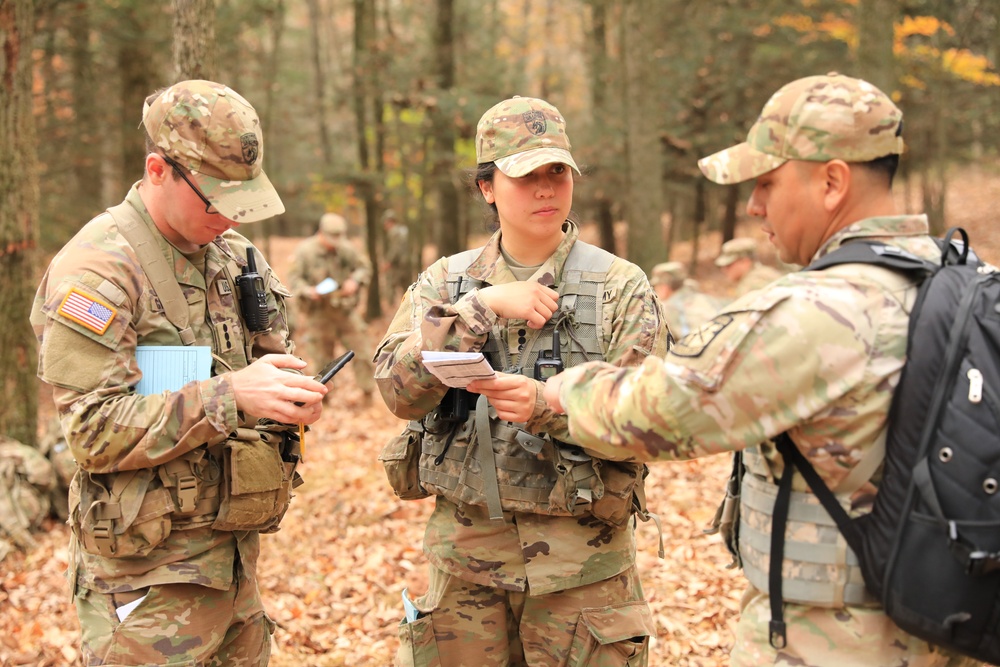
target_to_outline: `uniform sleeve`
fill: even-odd
[[[872,397],[860,389],[856,399],[847,395],[864,386],[877,333],[877,322],[856,317],[858,312],[871,312],[849,285],[822,291],[822,298],[787,287],[768,288],[738,301],[709,322],[671,347],[665,359],[650,357],[637,368],[619,368],[595,362],[566,371],[560,398],[569,416],[570,433],[582,445],[609,458],[645,461],[686,459],[753,446],[823,413],[831,433],[863,411],[862,402]],[[829,407],[840,402],[843,414]]]
[[[471,290],[452,305],[447,290],[447,259],[442,259],[430,267],[407,292],[386,334],[378,346],[375,355],[375,379],[387,406],[398,417],[405,419],[418,419],[430,412],[441,400],[448,388],[423,367],[420,354],[422,350],[459,351],[477,351],[481,349],[498,318],[480,299],[477,290]]]
[[[613,264],[608,276],[604,298],[602,332],[608,342],[606,360],[612,367],[625,367],[639,365],[649,356],[661,358],[667,353],[667,329],[653,291],[644,274],[638,267],[619,258]],[[545,432],[560,440],[581,444],[569,433],[567,415],[560,415],[549,409],[542,396],[543,384],[539,382],[535,410],[527,425],[533,433]]]

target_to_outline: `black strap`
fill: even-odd
[[[797,468],[819,501],[834,520],[851,549],[857,554],[862,554],[862,540],[851,518],[839,503],[833,493],[822,480],[811,464],[799,450],[786,432],[774,438],[776,448],[783,458],[785,467],[779,483],[772,516],[771,547],[768,580],[771,614],[769,629],[769,643],[776,649],[784,648],[787,642],[785,624],[783,618],[782,581],[782,570],[785,538],[794,472]]]
[[[872,264],[905,272],[926,275],[932,274],[939,268],[938,264],[922,259],[898,247],[882,243],[863,241],[855,241],[844,245],[830,253],[816,260],[802,270],[807,271],[812,271],[824,269],[841,264],[854,263]]]
[[[778,490],[773,507],[770,558],[768,577],[768,592],[770,599],[771,619],[769,625],[769,641],[772,647],[779,650],[787,646],[786,629],[783,616],[782,571],[784,553],[785,535],[790,504],[792,481],[794,470],[786,458],[786,464],[778,486]]]
[[[851,549],[859,556],[863,553],[863,541],[852,519],[840,504],[833,493],[823,481],[813,467],[786,433],[782,433],[774,439],[778,450],[782,455],[786,463],[794,464],[822,505],[834,520]]]

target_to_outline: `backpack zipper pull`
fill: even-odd
[[[968,398],[971,403],[978,403],[982,401],[983,383],[983,377],[981,372],[977,369],[973,368],[966,373],[970,383]]]

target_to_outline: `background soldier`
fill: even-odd
[[[724,243],[715,264],[722,270],[730,284],[735,286],[734,291],[734,299],[738,298],[751,291],[761,288],[782,276],[782,272],[761,263],[757,257],[756,241],[749,238],[736,238]]]
[[[391,304],[396,304],[413,281],[413,273],[410,267],[409,231],[406,225],[399,221],[394,211],[390,209],[385,211],[382,217],[386,245],[384,261],[382,265],[382,271],[385,277],[386,293]]]
[[[352,246],[347,237],[347,221],[336,213],[326,213],[321,216],[316,234],[303,241],[295,250],[288,276],[289,285],[296,297],[302,332],[299,337],[305,344],[309,360],[316,371],[333,358],[338,344],[357,353],[352,363],[355,380],[362,392],[362,403],[369,403],[374,390],[373,367],[366,325],[358,310],[363,287],[371,280],[371,270],[367,259]]]
[[[783,598],[773,603],[784,612],[784,626],[772,625],[768,557],[777,481],[788,471],[770,440],[785,432],[854,517],[870,512],[882,475],[847,479],[877,445],[906,356],[909,313],[918,291],[911,277],[876,266],[849,264],[819,271],[799,272],[765,286],[668,351],[666,360],[649,359],[637,370],[590,363],[556,376],[546,384],[545,397],[551,408],[568,412],[570,433],[589,451],[641,460],[679,460],[740,449],[744,466],[737,549],[749,584],[742,601],[730,663],[736,667],[770,665],[821,667],[832,665],[951,667],[976,664],[901,631],[860,583],[864,580],[840,534],[798,473],[790,480],[794,489],[781,574]],[[715,183],[735,183],[756,178],[746,211],[761,219],[782,261],[805,265],[852,241],[878,237],[924,259],[940,262],[941,251],[929,235],[926,215],[898,215],[890,186],[903,149],[901,112],[884,93],[865,81],[834,74],[796,80],[773,94],[743,143],[701,160],[698,166]]]
[[[723,305],[721,301],[699,291],[697,282],[687,277],[687,271],[680,262],[672,261],[655,265],[651,273],[650,283],[658,295],[661,311],[669,327],[672,338],[678,340],[703,323],[713,318],[718,309]]]
[[[78,464],[70,496],[71,554],[69,580],[82,632],[82,662],[87,665],[194,664],[263,666],[268,663],[274,625],[264,612],[256,578],[260,531],[275,531],[290,498],[298,443],[286,435],[294,424],[318,420],[327,388],[299,372],[306,364],[294,356],[285,322],[284,289],[252,243],[231,229],[280,214],[284,206],[262,169],[263,137],[254,107],[230,88],[215,82],[184,81],[146,99],[142,116],[147,141],[144,178],[133,186],[123,203],[92,219],[53,259],[36,294],[30,319],[40,342],[38,376],[50,385],[67,442]],[[196,379],[159,377],[163,386],[151,386],[158,376],[179,366],[170,353],[203,354],[206,363]],[[237,280],[252,257],[261,278],[249,286]],[[146,364],[139,346],[167,346],[153,353],[161,358]]]

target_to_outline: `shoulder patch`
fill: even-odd
[[[724,314],[716,317],[671,345],[669,349],[670,354],[682,357],[699,357],[708,346],[734,319],[731,315]]]
[[[117,313],[117,309],[108,303],[87,294],[73,286],[59,306],[56,313],[81,325],[99,335],[103,335]]]

